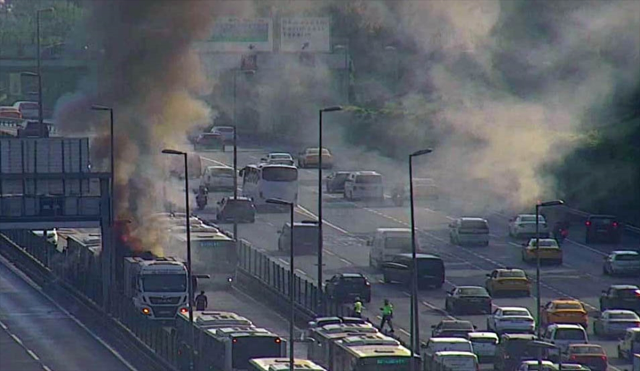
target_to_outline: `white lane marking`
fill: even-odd
[[[399,331],[408,336],[411,336],[407,331],[401,328],[399,328]]]
[[[131,371],[136,371],[138,370],[119,354],[120,353],[108,344],[100,337],[91,330],[68,311],[47,294],[38,285],[22,272],[10,264],[8,260],[2,256],[0,256],[0,264],[4,265],[15,274],[21,278],[26,283],[41,294],[45,298],[59,310],[63,313],[77,325],[81,328],[91,337],[95,340],[115,357]]]
[[[343,258],[340,258],[340,260],[348,265],[353,265],[351,262]]]
[[[284,264],[288,266],[289,264],[290,263],[282,258],[277,259]]]
[[[41,359],[37,356],[35,352],[28,348],[26,346],[18,336],[12,333],[9,329],[7,325],[0,321],[0,326],[18,345],[33,359],[38,362],[44,371],[52,371],[49,367],[43,363]]]
[[[446,317],[446,318],[451,320],[455,320],[456,318],[452,316],[445,310],[441,308],[439,308],[432,304],[428,302],[424,301],[421,303],[430,309],[439,313]]]
[[[325,219],[323,217],[323,224],[325,224],[332,228],[333,228],[347,235],[352,235],[349,232],[329,222]],[[300,205],[297,205],[296,208],[298,209],[308,216],[313,218],[318,221],[318,217],[307,209]]]
[[[509,241],[508,244],[509,244],[516,247],[521,247],[523,246],[516,243]]]
[[[607,256],[609,255],[601,251],[588,246],[573,240],[567,238],[567,242],[568,241],[576,245],[586,249],[599,255],[603,256]]]
[[[300,269],[295,269],[295,272],[299,273],[299,274],[307,276],[306,272]]]

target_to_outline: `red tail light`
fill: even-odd
[[[606,362],[608,361],[608,359],[606,355],[604,355],[600,357],[602,358],[601,359]]]
[[[591,222],[589,221],[588,220],[585,224],[587,227],[591,225]]]
[[[273,341],[275,341],[275,343],[281,343],[281,339],[279,338],[277,338]]]
[[[578,358],[574,355],[571,355],[570,358],[570,359],[574,361]]]
[[[617,222],[613,222],[612,224],[613,228],[617,228],[618,227],[618,223]]]

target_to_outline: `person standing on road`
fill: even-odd
[[[392,321],[393,315],[393,306],[387,298],[386,300],[385,298],[383,307],[379,309],[382,311],[382,317],[380,325],[380,331],[384,331],[384,325],[387,323],[390,329],[390,332],[394,332]]]
[[[352,313],[353,317],[363,318],[362,317],[363,303],[359,297],[358,296],[355,300]]]
[[[207,310],[206,309],[208,305],[208,299],[206,295],[205,296],[205,291],[201,291],[199,295],[195,298],[196,310],[201,311]]]

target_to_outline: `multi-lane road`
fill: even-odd
[[[15,371],[80,371],[89,370],[106,371],[135,370],[126,360],[73,318],[69,313],[54,304],[37,289],[31,285],[17,272],[9,268],[4,260],[0,262],[0,370]]]
[[[531,277],[535,277],[535,269],[520,260],[520,242],[507,237],[507,221],[510,216],[500,212],[487,213],[486,208],[460,198],[417,203],[415,219],[423,251],[439,254],[445,260],[447,281],[443,290],[420,291],[421,339],[428,339],[432,326],[450,315],[443,310],[446,292],[456,285],[484,285],[485,275],[495,268],[514,267],[525,269]],[[324,236],[324,279],[338,272],[363,272],[374,284],[372,302],[364,312],[371,320],[378,316],[380,303],[387,297],[394,303],[396,315],[394,319],[399,336],[409,336],[409,295],[406,287],[382,283],[380,274],[369,268],[367,240],[378,227],[409,227],[408,207],[395,207],[388,202],[384,204],[345,201],[341,195],[325,195],[323,200]],[[582,300],[593,313],[597,312],[599,296],[602,290],[615,283],[640,283],[639,278],[614,278],[602,275],[602,258],[616,246],[608,245],[587,246],[579,242],[583,237],[579,227],[571,230],[569,239],[563,246],[565,264],[561,266],[542,267],[541,291],[542,303],[561,297],[572,297]],[[278,230],[288,219],[288,214],[259,214],[255,224],[244,224],[239,226],[239,236],[257,246],[269,251],[286,266],[288,262],[287,255],[277,253]],[[448,225],[453,218],[462,216],[483,216],[490,222],[491,239],[489,247],[461,247],[448,244]],[[317,212],[317,169],[301,169],[297,215],[298,220],[314,219]],[[533,296],[521,298],[494,298],[494,306],[526,306],[535,316],[536,300]],[[316,256],[296,258],[297,273],[315,280],[317,268]],[[220,163],[232,164],[231,153],[210,152],[201,154],[204,166]],[[603,345],[614,365],[626,364],[616,358],[617,341],[597,338],[590,332],[591,341]],[[256,162],[269,150],[241,149],[238,155],[239,166]],[[458,316],[471,321],[481,330],[486,328],[486,315]],[[626,236],[622,246],[637,248],[640,244],[638,237]],[[220,194],[210,194],[210,205],[203,214],[213,213],[214,201]]]

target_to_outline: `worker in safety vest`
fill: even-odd
[[[206,309],[208,305],[208,299],[204,291],[201,291],[199,295],[195,298],[196,310],[201,311],[207,310]]]
[[[363,303],[359,297],[358,296],[355,300],[353,308],[352,316],[355,317],[362,318]]]
[[[392,321],[393,315],[393,306],[387,298],[386,300],[385,298],[383,307],[379,309],[382,311],[382,317],[380,326],[380,330],[383,331],[384,329],[384,325],[387,323],[390,329],[390,332],[394,332]]]

